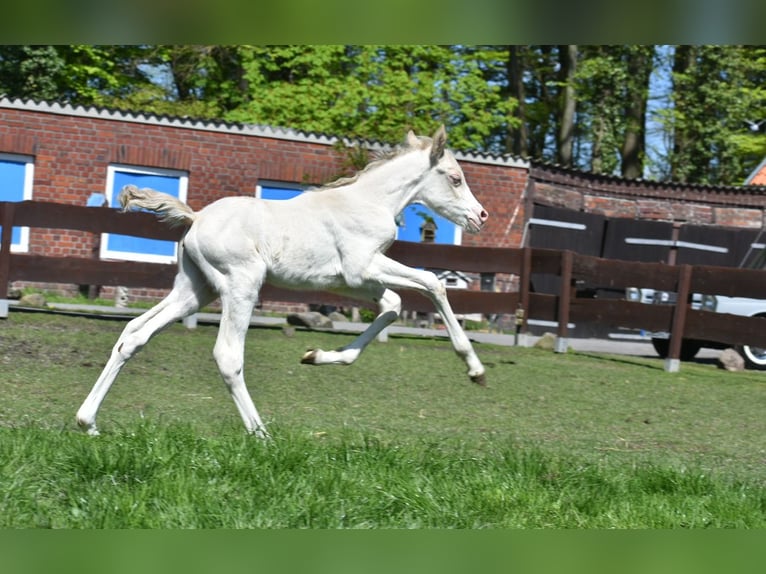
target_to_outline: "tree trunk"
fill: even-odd
[[[625,109],[625,116],[626,128],[621,153],[622,164],[621,171],[623,177],[633,179],[643,177],[643,155],[645,148],[645,130],[646,110],[649,86],[649,80],[652,68],[652,47],[641,46],[629,52],[627,64],[629,87]]]
[[[523,46],[508,46],[509,55],[507,62],[507,70],[509,90],[509,95],[517,100],[518,103],[513,115],[521,121],[518,127],[510,129],[507,146],[511,154],[525,158],[528,154],[528,137],[525,101],[526,97],[523,79]]]
[[[670,175],[672,181],[687,182],[690,167],[689,163],[690,149],[690,144],[688,130],[683,126],[684,122],[673,121],[673,146],[671,158]],[[680,45],[675,48],[673,63],[673,88],[676,100],[676,105],[681,101],[688,82],[686,75],[693,69],[696,56],[696,48],[689,45]]]
[[[593,137],[591,156],[591,171],[594,173],[599,174],[603,172],[603,143],[606,130],[605,122],[602,117],[597,117],[594,121],[595,126],[593,130],[592,139]]]
[[[577,61],[577,45],[564,45],[559,47],[559,78],[562,88],[560,96],[561,100],[561,106],[559,128],[557,134],[557,150],[558,162],[566,167],[572,166],[576,105],[574,79]]]

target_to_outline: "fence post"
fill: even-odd
[[[519,345],[519,335],[526,335],[529,315],[530,293],[531,269],[532,263],[532,248],[528,246],[522,247],[521,267],[519,271],[519,301],[516,312],[519,323],[517,323],[516,331],[515,344]]]
[[[554,352],[561,353],[566,353],[568,345],[568,327],[572,289],[573,251],[566,250],[561,252],[561,259],[560,292],[558,304],[558,326],[557,337]]]
[[[15,207],[12,202],[4,202],[0,204],[0,225],[2,225],[2,233],[0,237],[0,318],[7,318],[9,310],[8,295],[8,286],[10,279],[11,247],[12,241],[12,235]]]
[[[692,269],[691,265],[685,264],[680,266],[676,303],[674,309],[671,327],[671,331],[668,356],[665,362],[665,371],[670,372],[678,372],[680,369],[680,357],[682,342],[684,337],[685,323],[690,292]]]

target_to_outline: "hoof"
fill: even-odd
[[[470,378],[472,382],[478,384],[479,386],[486,387],[486,378],[485,373],[481,373],[477,375],[471,375]]]
[[[77,422],[80,429],[85,432],[90,436],[99,436],[100,434],[95,424],[89,424],[82,422],[78,420]]]
[[[316,364],[318,356],[319,350],[315,349],[306,352],[301,359],[301,364]]]

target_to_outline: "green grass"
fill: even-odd
[[[462,364],[444,340],[392,337],[388,343],[374,343],[353,367],[308,367],[297,362],[307,346],[335,348],[351,336],[301,331],[289,338],[279,329],[252,328],[246,348],[246,378],[257,407],[275,438],[267,444],[245,435],[233,404],[220,381],[211,354],[217,328],[204,325],[190,332],[178,324],[158,336],[125,368],[99,413],[101,438],[84,437],[75,429],[74,414],[92,385],[123,325],[123,321],[13,312],[0,328],[0,527],[136,528],[140,527],[479,528],[493,527],[640,528],[765,527],[764,464],[766,460],[766,373],[729,373],[705,364],[684,364],[681,373],[665,373],[660,359],[569,353],[480,345],[476,349],[488,367],[489,389],[469,383]]]
[[[699,473],[645,465],[583,464],[572,457],[555,456],[500,440],[478,453],[454,440],[436,443],[419,440],[389,443],[351,432],[334,441],[281,432],[267,445],[233,431],[217,437],[202,437],[191,427],[178,423],[162,426],[146,423],[97,439],[34,428],[19,428],[4,432],[0,451],[4,465],[0,499],[3,507],[0,523],[2,527],[135,528],[177,527],[182,528],[384,528],[591,527],[595,528],[752,527],[763,526],[764,493],[751,484],[725,483]]]

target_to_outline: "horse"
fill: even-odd
[[[127,323],[97,381],[75,415],[78,425],[90,435],[97,435],[96,414],[123,366],[159,331],[220,297],[221,319],[212,355],[248,433],[268,439],[268,432],[255,407],[244,381],[244,345],[252,312],[264,282],[287,288],[328,291],[377,304],[379,313],[366,330],[349,344],[336,350],[311,349],[302,356],[301,363],[311,365],[352,364],[375,337],[401,314],[401,299],[394,289],[414,290],[430,298],[444,322],[454,350],[465,363],[471,381],[485,386],[485,369],[451,309],[444,286],[432,272],[406,266],[384,255],[396,237],[396,217],[411,203],[423,204],[473,234],[481,230],[489,215],[473,195],[454,155],[446,146],[447,134],[442,124],[431,137],[417,136],[410,130],[403,143],[354,174],[287,200],[276,201],[244,196],[223,197],[196,212],[175,197],[153,190],[126,184],[118,198],[124,210],[142,209],[156,213],[167,224],[188,227],[179,244],[178,271],[171,291],[160,303]]]

